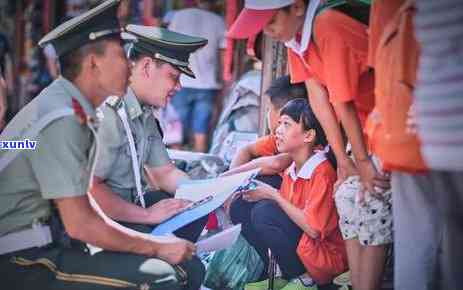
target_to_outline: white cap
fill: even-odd
[[[288,6],[294,3],[296,1],[294,0],[245,0],[245,8],[249,9],[262,10],[273,9],[277,9]]]

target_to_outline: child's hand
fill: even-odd
[[[311,237],[311,238],[316,240],[320,238],[320,232],[312,228],[309,229],[311,230],[306,233]]]
[[[358,173],[355,165],[351,158],[349,158],[346,154],[345,158],[339,160],[338,163],[337,176],[337,180],[335,184],[334,185],[334,192],[336,192],[339,186],[350,176],[358,175]]]
[[[271,186],[259,181],[254,181],[257,185],[256,189],[244,192],[243,195],[243,199],[249,202],[256,202],[264,199],[268,199],[272,200],[276,198],[275,197],[279,195],[278,191],[272,187]]]
[[[367,159],[369,160],[363,160],[358,163],[359,172],[362,183],[362,188],[359,192],[358,199],[360,203],[364,203],[365,195],[368,194],[373,194],[376,198],[381,199],[384,192],[390,188],[390,179],[389,174],[381,173],[376,170],[375,166],[372,161],[373,160]]]

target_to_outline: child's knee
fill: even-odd
[[[278,214],[276,214],[280,209],[278,205],[274,201],[266,200],[262,200],[257,203],[254,207],[251,213],[251,222],[257,231],[268,229],[266,228],[275,226],[278,222]]]

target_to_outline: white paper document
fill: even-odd
[[[198,180],[194,180],[180,185],[175,194],[175,198],[184,199],[189,200],[195,202],[203,199],[209,196],[215,197],[219,195],[231,195],[240,185],[244,185],[246,184],[257,175],[260,169],[256,169],[224,177],[220,177],[212,179]]]
[[[222,231],[208,238],[201,240],[196,243],[197,249],[197,253],[209,252],[214,251],[221,250],[232,246],[237,240],[241,231],[241,224],[238,224]]]
[[[180,185],[174,197],[193,201],[194,203],[190,209],[184,211],[160,224],[153,229],[152,234],[158,236],[172,233],[186,225],[210,213],[223,205],[226,200],[236,192],[249,185],[261,169],[256,169],[245,172],[229,176],[203,180],[196,180],[189,182]]]

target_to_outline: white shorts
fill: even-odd
[[[339,187],[334,196],[339,216],[339,225],[344,240],[351,239],[358,239],[362,245],[383,245],[393,242],[392,213],[392,197],[391,190],[386,191],[383,195],[383,200],[370,195],[366,195],[364,203],[360,204],[357,199],[357,194],[361,187],[360,176],[351,176],[344,181]]]

